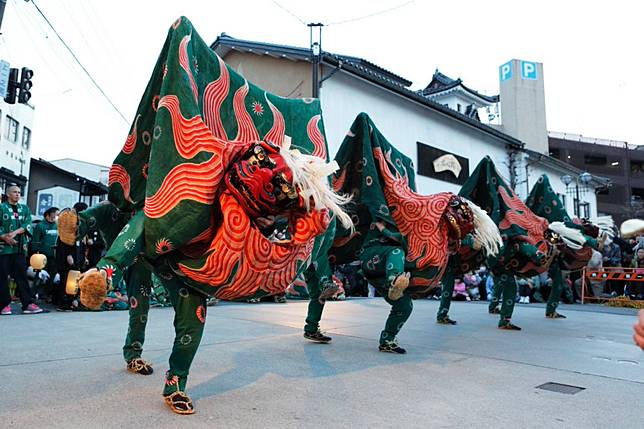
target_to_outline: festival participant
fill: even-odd
[[[349,263],[356,259],[360,261],[366,278],[392,307],[379,340],[379,351],[403,354],[407,351],[397,343],[396,336],[412,312],[412,294],[421,294],[429,290],[436,284],[445,268],[449,254],[457,251],[462,240],[471,232],[475,246],[490,254],[497,252],[501,241],[497,228],[483,211],[470,202],[451,193],[443,193],[426,196],[416,193],[413,167],[410,160],[387,141],[367,115],[363,113],[356,118],[335,159],[341,168],[334,177],[334,189],[338,192],[351,193],[353,200],[347,208],[353,218],[355,232],[339,227],[330,253],[334,263]],[[319,314],[314,320],[309,312],[306,325],[319,323]]]
[[[28,283],[26,275],[27,269],[26,257],[29,240],[32,234],[31,215],[28,206],[19,203],[21,195],[20,187],[13,185],[6,189],[7,201],[0,205],[0,307],[2,315],[12,315],[11,298],[8,283],[8,275],[15,280],[17,293],[20,298],[22,306],[22,312],[26,314],[34,314],[44,312],[36,303]]]
[[[459,195],[471,199],[485,210],[499,227],[503,241],[503,247],[497,256],[487,258],[487,263],[494,277],[493,295],[488,309],[491,314],[500,314],[499,329],[520,331],[522,329],[511,322],[517,291],[515,276],[529,278],[548,270],[552,261],[557,254],[557,249],[563,245],[560,235],[549,228],[548,221],[529,210],[500,175],[489,157],[484,157],[461,189]],[[471,256],[478,265],[480,257],[475,253]],[[565,227],[558,230],[566,234],[571,233]],[[501,310],[497,307],[502,298]]]
[[[480,266],[485,260],[485,255],[477,249],[474,248],[474,239],[469,233],[462,241],[458,251],[450,256],[446,270],[441,279],[441,292],[439,308],[437,312],[437,324],[452,325],[457,324],[456,320],[451,319],[448,314],[454,296],[455,280],[458,276],[462,276],[466,273]]]
[[[531,191],[526,201],[528,208],[538,216],[544,217],[550,224],[550,228],[561,235],[565,245],[550,266],[548,273],[552,281],[552,288],[546,305],[545,316],[551,319],[567,318],[556,311],[560,301],[561,295],[565,287],[565,283],[562,271],[578,271],[588,264],[592,256],[592,249],[602,249],[604,240],[613,227],[612,219],[608,217],[603,217],[596,220],[576,219],[572,220],[558,196],[554,191],[546,175],[542,175],[537,181]],[[602,238],[598,239],[601,230]],[[562,227],[566,227],[565,231]]]
[[[141,102],[129,135],[109,173],[110,199],[122,212],[135,212],[116,238],[105,256],[80,280],[81,300],[106,292],[103,274],[122,275],[123,270],[139,260],[151,268],[167,289],[175,311],[175,339],[163,392],[165,402],[177,414],[192,414],[195,408],[185,389],[190,367],[202,337],[206,315],[206,296],[230,300],[264,296],[282,292],[315,259],[333,215],[350,229],[351,221],[340,207],[348,200],[330,190],[329,175],[338,167],[325,161],[327,150],[323,132],[319,101],[288,99],[267,93],[234,72],[204,43],[187,19],[182,17],[173,25]]]
[[[48,275],[48,279],[43,286],[46,297],[53,298],[53,280],[57,272],[56,267],[56,260],[55,256],[56,244],[58,236],[56,220],[58,216],[59,210],[57,207],[51,207],[43,213],[43,220],[34,227],[32,238],[31,247],[33,252],[42,254],[46,256],[46,263],[45,270]]]

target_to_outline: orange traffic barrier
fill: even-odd
[[[583,268],[582,275],[581,303],[584,304],[586,300],[593,301],[608,301],[616,299],[615,298],[588,296],[587,293],[588,282],[593,281],[611,281],[634,282],[644,282],[644,268],[607,267],[600,270]]]

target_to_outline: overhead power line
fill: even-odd
[[[75,61],[80,67],[99,91],[112,107],[121,117],[128,125],[130,123],[108,96],[105,92],[96,81],[89,72],[83,65],[72,50],[57,31],[49,20],[44,14],[38,6],[34,0],[30,0],[38,12],[56,35],[61,42],[69,52]]]
[[[331,26],[340,25],[352,22],[354,22],[366,19],[390,12],[404,7],[410,4],[415,3],[415,0],[410,0],[396,6],[375,12],[365,15],[353,18],[333,22],[323,25],[326,26]],[[303,25],[308,25],[305,21],[275,0],[271,0],[274,4],[296,19]]]
[[[325,25],[327,26],[338,25],[349,23],[362,20],[377,16],[383,14],[399,9],[415,2],[415,0],[411,0],[406,2],[390,8],[375,12],[362,16],[334,22]]]
[[[301,24],[306,25],[308,24],[288,9],[281,5],[281,4],[274,0],[271,0],[274,4],[280,8],[299,21]]]

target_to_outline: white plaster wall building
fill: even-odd
[[[0,97],[0,190],[4,193],[6,186],[11,183],[19,184],[23,189],[23,196],[27,192],[26,188],[30,165],[30,154],[32,139],[34,111],[34,106],[27,104],[8,104]]]
[[[325,81],[320,91],[323,112],[330,153],[334,156],[355,117],[361,112],[366,112],[387,139],[398,149],[412,159],[417,170],[417,186],[420,193],[427,194],[448,191],[458,193],[462,184],[452,183],[423,175],[424,168],[433,168],[430,164],[434,159],[419,159],[419,143],[462,157],[468,161],[467,166],[461,163],[461,167],[469,169],[467,174],[471,173],[479,161],[486,155],[490,156],[497,166],[501,175],[509,181],[510,177],[508,167],[508,149],[509,141],[457,120],[440,111],[357,78],[337,73],[333,78]]]
[[[460,113],[417,92],[409,89],[411,82],[366,60],[322,52],[321,57],[319,97],[322,105],[325,129],[331,157],[335,154],[354,119],[361,112],[367,113],[386,138],[400,150],[412,159],[416,168],[418,192],[425,194],[447,191],[457,192],[480,160],[487,155],[492,158],[503,177],[510,181],[510,153],[523,146],[520,141],[470,116]],[[308,97],[312,91],[312,71],[310,50],[301,48],[240,40],[222,34],[211,46],[232,68],[254,83],[275,94],[287,97]],[[455,156],[462,172],[457,176],[450,171],[436,172],[432,162],[445,154]]]
[[[457,192],[483,156],[490,156],[501,174],[523,199],[541,174],[547,174],[556,191],[564,197],[569,214],[574,215],[577,203],[571,195],[575,185],[566,187],[560,178],[567,175],[577,180],[582,171],[548,155],[545,121],[545,104],[543,92],[543,68],[541,64],[515,60],[502,66],[500,76],[501,96],[488,96],[469,88],[459,79],[452,79],[436,71],[428,85],[421,91],[411,91],[411,82],[364,59],[324,52],[319,55],[319,96],[322,106],[325,129],[331,157],[335,154],[354,119],[361,112],[367,113],[388,140],[413,160],[416,169],[418,192],[425,194],[447,191]],[[242,40],[223,34],[210,46],[231,67],[250,81],[275,94],[286,97],[307,97],[316,92],[312,64],[314,60],[310,49]],[[595,216],[597,212],[595,189],[606,186],[607,180],[595,177],[589,182],[580,198],[581,215]],[[462,170],[459,174],[448,171],[437,171],[433,164],[435,160],[450,154]],[[531,65],[529,77],[525,77],[519,70],[525,63]],[[506,73],[509,66],[517,68],[514,75]],[[507,126],[502,122],[504,115],[509,118]],[[535,110],[539,110],[539,117],[535,119]],[[528,135],[527,141],[519,140]]]

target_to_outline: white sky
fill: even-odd
[[[412,90],[427,86],[436,68],[452,78],[461,77],[467,86],[487,94],[498,94],[498,66],[513,58],[544,63],[548,129],[644,145],[639,106],[644,95],[641,20],[635,1],[523,1],[519,0],[427,1],[418,0],[403,7],[371,18],[323,28],[322,48],[330,52],[361,57],[413,81]],[[127,119],[127,124],[92,85],[30,2],[8,0],[0,38],[0,57],[15,67],[29,66],[35,71],[31,102],[37,107],[33,130],[32,156],[51,160],[68,157],[109,165],[121,148],[170,24],[180,15],[188,16],[205,42],[211,43],[222,31],[237,38],[305,47],[309,45],[309,29],[270,0],[203,1],[175,0],[35,0],[40,8]],[[331,23],[364,16],[407,3],[403,0],[337,1],[276,0],[304,21]]]

